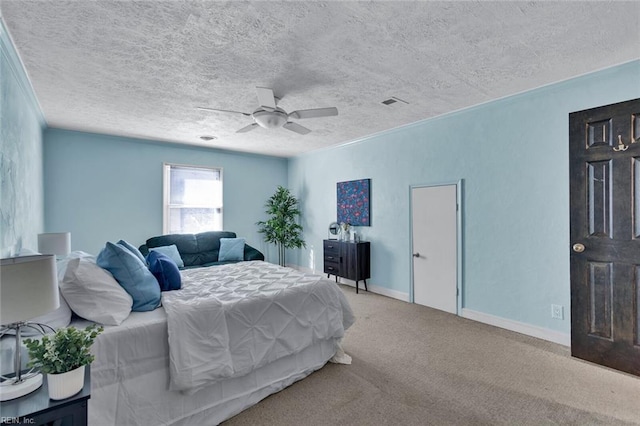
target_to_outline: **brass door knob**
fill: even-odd
[[[584,245],[580,243],[577,243],[572,246],[573,251],[577,253],[581,253],[585,251],[585,247]]]

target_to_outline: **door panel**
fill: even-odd
[[[640,162],[637,158],[633,158],[633,197],[634,201],[633,206],[633,212],[632,216],[633,224],[633,238],[637,240],[640,236]]]
[[[634,293],[631,298],[635,300],[636,307],[636,311],[634,341],[634,345],[640,346],[640,327],[638,326],[640,323],[640,281],[639,283],[640,277],[640,267],[636,265],[635,270],[635,282]]]
[[[420,304],[452,313],[457,314],[457,185],[444,185],[429,187],[416,187],[411,190],[412,207],[413,271],[413,288],[414,302]]]
[[[590,236],[596,236],[611,237],[611,230],[612,226],[611,221],[611,187],[612,183],[611,174],[611,161],[597,161],[588,163],[588,202],[589,226]]]
[[[570,236],[573,249],[571,253],[571,287],[572,355],[577,357],[640,376],[639,315],[640,239],[640,149],[640,141],[635,141],[640,134],[636,117],[640,116],[640,99],[570,114]]]
[[[590,332],[591,335],[607,338],[611,338],[612,334],[611,304],[612,294],[612,263],[589,262],[589,279],[588,283],[589,289],[590,304],[589,308],[591,321]]]

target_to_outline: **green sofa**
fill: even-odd
[[[184,263],[184,269],[217,265],[229,263],[235,263],[235,261],[218,262],[218,258],[220,246],[220,238],[236,238],[235,232],[221,231],[212,231],[194,234],[171,234],[153,237],[148,239],[145,244],[138,247],[142,254],[146,257],[150,248],[160,247],[165,246],[176,245],[179,253]],[[249,245],[245,244],[244,251],[244,261],[256,260],[260,260],[264,261],[264,255],[259,251]]]

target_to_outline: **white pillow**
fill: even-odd
[[[33,318],[27,320],[27,322],[44,324],[56,330],[63,327],[67,327],[71,323],[72,312],[69,306],[60,292],[59,293],[59,298],[60,304],[59,308],[51,312],[41,316]],[[36,329],[29,327],[22,327],[21,332],[21,337],[28,337],[39,336],[42,334],[39,330],[41,328],[35,325]],[[50,329],[44,327],[44,333],[51,333]],[[6,333],[10,335],[15,335],[15,331],[11,330]]]
[[[17,255],[19,257],[35,255],[39,255],[40,253],[28,248],[22,247]]]
[[[67,256],[61,259],[57,260],[56,264],[59,284],[63,281],[66,271],[67,265],[69,261],[73,259],[84,258],[90,260],[95,264],[96,257],[88,253],[81,251],[74,251]]]
[[[58,309],[44,315],[34,318],[28,320],[28,322],[32,322],[45,324],[51,327],[55,330],[69,325],[71,321],[72,311],[61,293],[59,295],[59,299],[60,305]],[[22,329],[21,335],[27,337],[41,334],[39,332],[29,327],[26,327]],[[51,331],[45,328],[45,332],[49,332]]]
[[[14,372],[15,340],[15,334],[11,335],[5,335],[0,340],[0,374],[5,375],[9,375]],[[29,358],[28,348],[23,343],[21,346],[21,364],[23,371],[28,369],[27,365]],[[28,328],[24,328],[23,330],[28,330]],[[38,337],[41,333],[37,333]],[[24,336],[24,333],[20,334]]]
[[[109,272],[98,266],[92,258],[79,257],[68,260],[63,280],[59,282],[62,293],[72,310],[78,315],[88,320],[107,325],[118,325],[129,316],[133,303],[131,296],[122,288]]]

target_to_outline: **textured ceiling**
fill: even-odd
[[[0,1],[0,10],[34,87],[49,126],[207,146],[285,157],[359,139],[371,134],[617,64],[640,58],[640,2],[270,2],[154,1]],[[313,131],[305,136],[281,128],[256,130],[240,134],[234,132],[252,122],[251,116],[195,110],[199,106],[250,112],[258,107],[255,86],[271,87],[280,100],[278,105],[287,111],[336,106],[339,116],[296,121]],[[380,102],[394,96],[407,102],[386,106]],[[218,139],[204,143],[200,135],[214,135]]]

